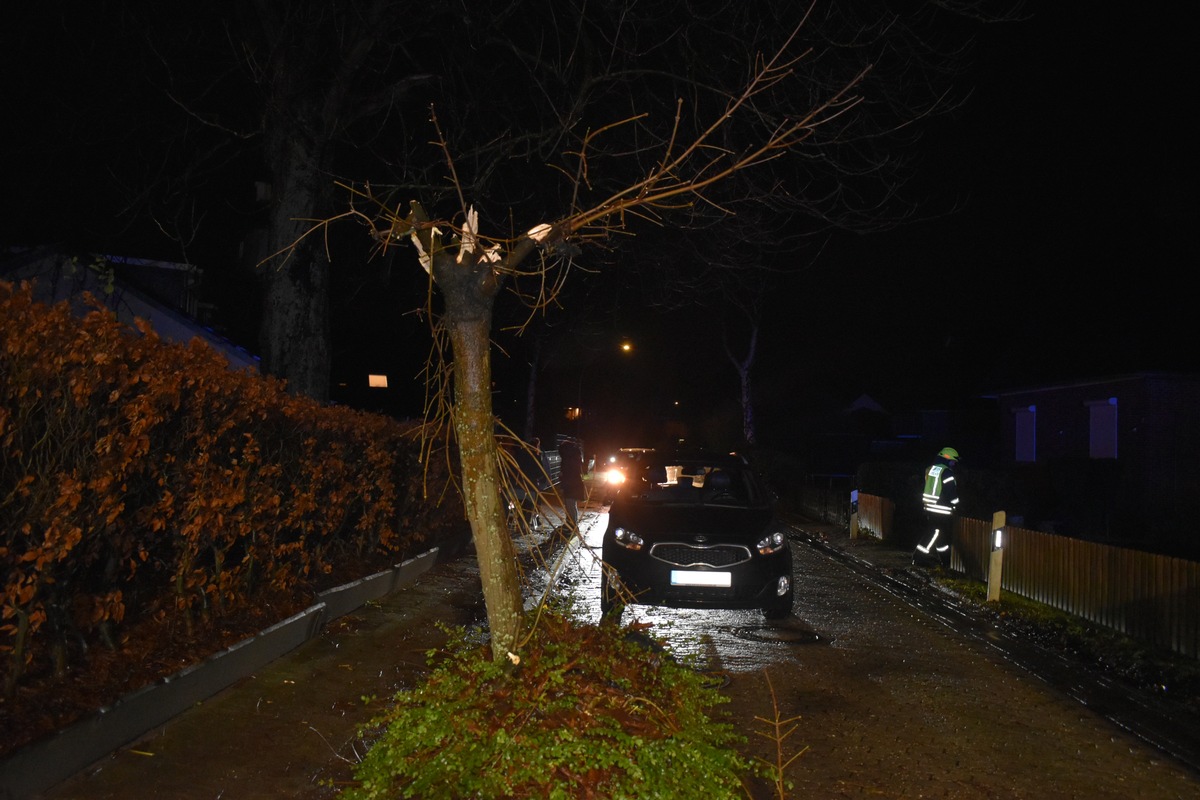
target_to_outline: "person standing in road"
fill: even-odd
[[[913,555],[913,564],[934,563],[940,566],[948,565],[950,547],[954,521],[960,499],[954,469],[959,459],[957,449],[946,447],[939,451],[935,463],[926,469],[922,499],[925,523],[921,542],[917,545]]]
[[[562,496],[564,505],[564,512],[573,530],[578,530],[579,512],[579,502],[584,499],[583,466],[582,452],[579,446],[571,441],[564,441],[559,448],[561,463],[560,492]]]

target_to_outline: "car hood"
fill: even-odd
[[[713,541],[755,537],[768,527],[774,518],[773,508],[767,507],[750,508],[707,505],[692,505],[627,504],[611,510],[609,528],[625,527],[635,532],[644,539],[655,540],[703,535],[712,537]]]

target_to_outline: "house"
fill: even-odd
[[[50,304],[69,299],[80,314],[88,310],[81,297],[88,291],[123,322],[132,326],[135,317],[147,320],[163,340],[184,344],[199,338],[226,358],[234,369],[259,369],[259,358],[225,338],[197,320],[206,310],[196,294],[203,271],[193,265],[115,256],[76,256],[54,247],[38,247],[9,252],[0,265],[0,279],[14,283],[29,281],[34,287],[34,299]]]
[[[994,394],[1003,429],[1001,453],[1014,472],[1024,507],[1018,510],[1029,527],[1191,558],[1200,558],[1200,538],[1194,532],[1195,499],[1200,493],[1200,375],[1138,373],[1002,391]]]

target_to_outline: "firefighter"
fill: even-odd
[[[939,451],[936,461],[924,473],[924,485],[922,498],[925,522],[922,542],[918,543],[913,555],[913,563],[935,563],[940,566],[948,566],[949,554],[954,520],[960,500],[954,470],[960,456],[954,448],[946,447]]]

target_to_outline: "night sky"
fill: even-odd
[[[804,269],[782,285],[767,319],[756,375],[767,393],[789,392],[798,409],[842,408],[864,391],[887,405],[935,407],[961,398],[1037,383],[1139,371],[1200,372],[1190,274],[1197,264],[1199,133],[1193,110],[1197,71],[1182,40],[1191,25],[1164,10],[1140,11],[1127,4],[1037,4],[1026,21],[986,27],[981,34],[975,70],[959,82],[974,93],[962,111],[929,127],[922,141],[924,168],[913,188],[928,198],[924,211],[932,218],[889,232],[860,236],[834,235],[795,259]],[[122,120],[97,117],[92,103],[81,120],[75,100],[117,90],[102,74],[62,73],[59,46],[78,54],[79,42],[51,31],[5,26],[1,81],[6,145],[0,155],[4,186],[0,246],[29,245],[83,231],[112,206],[111,196],[92,192],[137,144],[124,138]],[[638,357],[691,403],[734,396],[734,376],[713,341],[699,360],[670,356],[681,332],[711,330],[704,312],[641,319],[631,310],[611,334],[642,339]],[[220,298],[239,337],[250,339],[256,310],[241,287]],[[582,385],[583,374],[559,373],[555,379]],[[129,254],[174,260],[167,252]],[[386,328],[355,339],[387,336]]]
[[[1195,190],[1200,172],[1197,122],[1187,108],[1197,96],[1196,70],[1182,41],[1184,25],[1164,14],[1136,14],[1128,6],[1040,4],[1029,21],[988,29],[981,42],[973,97],[957,118],[936,124],[927,138],[927,168],[920,185],[929,192],[931,210],[951,204],[960,209],[948,216],[887,233],[834,242],[809,282],[802,278],[790,327],[823,382],[848,403],[862,390],[882,400],[936,407],[957,397],[1046,382],[1140,371],[1200,371],[1192,294],[1187,276],[1200,262],[1196,233],[1200,207]],[[792,353],[775,353],[773,363],[781,370]]]

